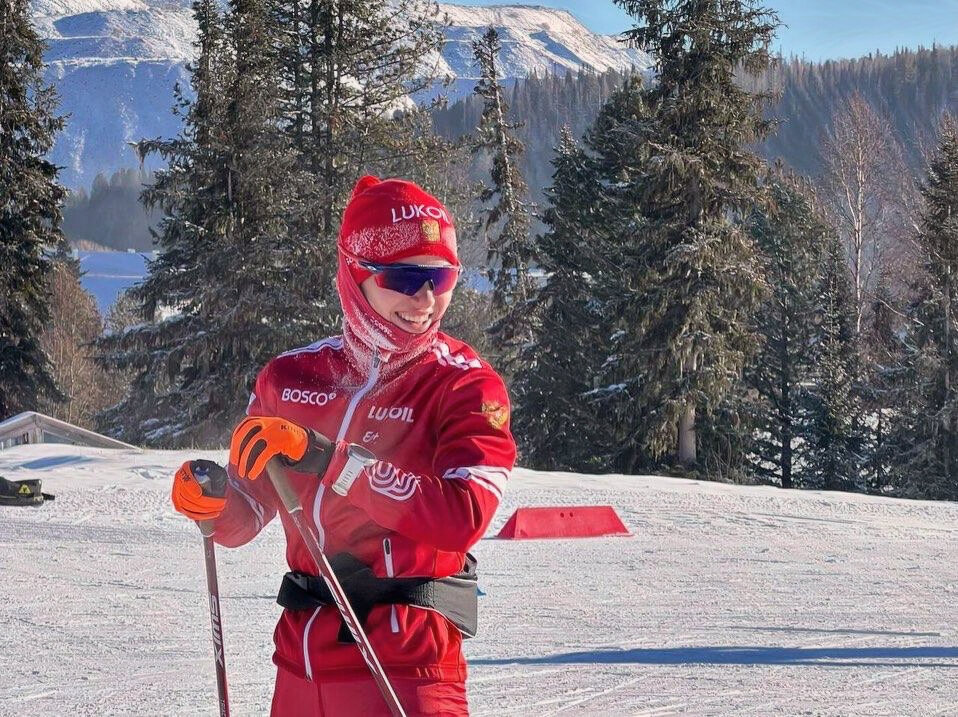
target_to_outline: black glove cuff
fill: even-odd
[[[227,471],[215,462],[204,459],[190,461],[190,469],[194,478],[200,486],[204,496],[211,497],[225,497],[228,478]]]
[[[283,461],[295,471],[315,475],[319,478],[323,476],[333,456],[335,447],[332,441],[322,434],[307,428],[309,439],[309,445],[304,455],[300,460],[295,462],[289,461],[284,457]]]

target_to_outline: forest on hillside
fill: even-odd
[[[958,109],[958,48],[936,46],[930,49],[901,50],[891,55],[876,54],[857,59],[808,63],[796,58],[781,61],[759,80],[749,84],[752,90],[769,89],[781,93],[781,99],[771,112],[780,125],[762,146],[763,155],[770,158],[781,158],[796,171],[809,176],[818,176],[823,168],[821,140],[837,110],[854,94],[858,94],[890,122],[904,147],[907,164],[913,169],[920,167],[934,142],[942,112]]]
[[[767,115],[776,121],[776,128],[757,150],[769,161],[779,159],[799,173],[814,178],[823,173],[822,139],[831,127],[833,117],[856,92],[890,123],[904,148],[907,165],[917,171],[934,139],[941,114],[958,109],[958,47],[927,49],[903,49],[891,55],[876,54],[857,59],[810,63],[797,58],[781,59],[759,78],[740,76],[739,81],[750,91],[770,91],[779,97],[770,107]],[[564,77],[531,77],[511,88],[509,102],[513,119],[523,123],[516,134],[526,147],[522,167],[534,196],[539,197],[551,179],[551,162],[562,126],[568,126],[579,139],[594,120],[601,105],[625,77],[617,72],[599,75],[587,73]],[[435,112],[435,129],[451,139],[473,131],[481,111],[481,101],[473,95]]]
[[[768,90],[781,95],[768,114],[778,122],[776,130],[758,149],[769,160],[780,159],[801,174],[816,178],[824,169],[820,141],[831,125],[831,118],[853,93],[858,93],[889,120],[900,139],[908,166],[915,171],[921,166],[923,155],[934,137],[938,120],[944,111],[958,109],[958,47],[934,47],[930,49],[903,49],[891,55],[876,54],[857,59],[809,63],[797,58],[782,59],[760,78],[742,78],[743,84],[753,91]],[[594,120],[601,105],[625,79],[624,73],[612,72],[533,76],[515,84],[508,92],[511,119],[521,124],[515,132],[526,149],[520,160],[534,200],[540,204],[553,172],[551,164],[563,125],[579,139]],[[147,250],[150,246],[149,225],[157,220],[157,213],[148,214],[138,200],[139,190],[152,176],[132,169],[98,177],[91,189],[72,193],[64,209],[64,230],[71,241],[87,240],[109,248]],[[481,99],[473,95],[433,110],[435,131],[450,140],[475,131],[482,108]],[[476,166],[474,174],[478,181],[483,168]]]

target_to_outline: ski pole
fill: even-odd
[[[328,588],[344,621],[353,637],[382,695],[394,717],[407,717],[372,646],[359,621],[314,532],[305,519],[301,502],[289,482],[285,468],[278,458],[273,458],[267,464],[267,469],[270,479],[291,519],[296,527]]]
[[[216,674],[220,717],[229,717],[230,713],[223,637],[214,541],[212,537],[215,525],[213,520],[196,522],[203,536],[205,563]],[[219,494],[224,493],[227,475],[223,468],[209,461],[192,461],[192,471],[197,481],[204,490]]]

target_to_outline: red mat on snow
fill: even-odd
[[[611,506],[554,506],[518,508],[498,534],[497,538],[512,539],[559,538],[613,536],[627,536],[631,534]]]

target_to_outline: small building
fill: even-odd
[[[139,450],[137,447],[37,412],[29,411],[18,414],[0,422],[0,450],[19,445],[42,443],[54,443],[114,449],[130,449]]]

